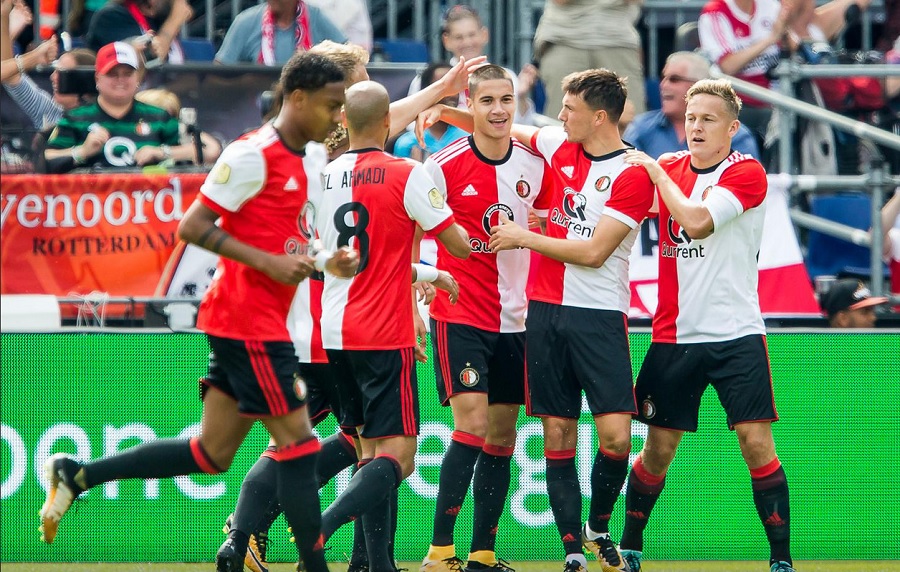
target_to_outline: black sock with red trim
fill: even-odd
[[[471,552],[494,551],[499,522],[509,492],[511,469],[511,457],[515,448],[489,444],[485,445],[476,462],[473,480],[473,494],[474,508]]]
[[[343,525],[363,515],[366,511],[379,503],[389,495],[392,488],[400,486],[402,471],[398,462],[394,458],[386,456],[379,456],[360,468],[350,482],[347,488],[328,508],[322,516],[322,532],[325,540],[329,539],[334,532]]]
[[[391,556],[391,545],[390,541],[391,529],[390,523],[391,513],[391,492],[386,497],[366,511],[358,520],[361,520],[365,539],[366,550],[368,555],[368,571],[373,572],[391,572],[396,568]]]
[[[483,438],[461,431],[453,431],[450,443],[441,464],[438,495],[436,502],[432,546],[448,546],[454,544],[453,535],[456,520],[472,480],[474,468],[484,444]]]
[[[638,456],[633,465],[629,477],[626,498],[626,517],[620,547],[624,549],[643,551],[643,533],[649,519],[651,512],[665,485],[665,475],[654,475],[648,472],[643,465],[642,457]]]
[[[272,457],[276,462],[278,474],[278,500],[294,535],[294,539],[300,559],[308,572],[328,572],[328,566],[325,562],[324,542],[319,531],[322,521],[322,513],[319,507],[319,490],[316,486],[316,458],[319,452],[319,443],[314,436],[310,438],[276,450]]]
[[[596,454],[591,475],[591,498],[588,525],[591,530],[598,533],[608,532],[608,524],[614,507],[626,478],[628,470],[628,452],[619,455],[615,455],[601,447]]]
[[[788,485],[786,475],[777,456],[773,461],[759,468],[750,470],[753,492],[754,503],[765,530],[770,546],[770,564],[780,561],[792,563],[790,552],[790,514]]]
[[[356,518],[354,522],[353,545],[349,564],[350,566],[359,568],[364,566],[368,568],[368,556],[365,538],[365,533],[363,527],[363,522],[361,518]],[[362,459],[353,469],[353,475],[355,475],[361,467],[369,463],[373,459]]]
[[[117,454],[84,465],[84,471],[87,488],[111,481],[135,478],[143,479],[171,477],[199,473],[217,474],[223,472],[211,459],[203,449],[198,438],[187,440],[178,440],[174,439],[154,441],[142,444]]]
[[[546,474],[548,495],[555,522],[567,555],[576,554],[582,554],[581,521],[582,497],[575,464],[575,449],[558,451],[545,451],[547,469]]]
[[[277,498],[277,486],[278,480],[277,463],[271,456],[275,450],[275,446],[270,446],[251,468],[243,480],[232,520],[231,530],[241,532],[247,535],[261,531],[267,531],[281,511]]]

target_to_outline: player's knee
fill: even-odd
[[[211,474],[218,474],[228,470],[236,453],[234,449],[222,447],[217,447],[204,442],[199,438],[190,439],[191,453],[198,466],[204,473]]]
[[[607,438],[601,441],[600,446],[601,451],[605,452],[606,454],[618,457],[620,456],[627,455],[631,449],[631,441],[630,434],[626,436],[617,436]]]
[[[574,447],[577,441],[577,425],[572,421],[567,419],[553,418],[544,418],[543,423],[544,437],[546,449],[555,450],[569,449]]]
[[[515,446],[517,434],[515,427],[508,428],[506,427],[492,427],[488,432],[486,439],[486,442],[507,448],[511,448]]]

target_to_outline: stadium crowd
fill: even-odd
[[[178,33],[193,13],[186,0],[113,1],[101,6],[82,3],[75,30],[86,30],[86,50],[52,34],[25,50],[17,40],[34,20],[23,0],[0,0],[3,86],[41,135],[41,155],[30,159],[46,173],[211,166],[197,198],[178,225],[178,237],[217,267],[199,309],[197,326],[210,340],[209,371],[201,381],[204,408],[201,435],[192,439],[149,442],[109,457],[82,463],[56,454],[44,465],[50,488],[40,515],[43,539],[65,541],[61,520],[80,493],[106,482],[226,471],[255,420],[263,422],[272,440],[245,480],[216,559],[217,571],[265,570],[269,527],[282,512],[293,530],[300,570],[328,570],[323,549],[340,526],[355,523],[350,570],[397,571],[392,545],[398,517],[396,488],[412,472],[420,423],[416,371],[429,337],[440,399],[453,413],[454,430],[441,470],[430,544],[423,547],[422,572],[512,570],[495,549],[521,407],[542,421],[549,498],[565,572],[585,572],[590,551],[606,572],[641,571],[645,530],[684,432],[697,431],[700,397],[709,384],[716,389],[749,472],[748,494],[770,545],[769,571],[793,572],[788,478],[776,452],[771,425],[777,418],[757,287],[768,170],[773,168],[773,110],[761,101],[739,97],[728,81],[711,79],[710,67],[766,87],[782,52],[823,55],[845,25],[848,9],[868,9],[867,1],[834,0],[817,7],[812,0],[709,0],[699,17],[697,51],[674,51],[665,61],[658,86],[660,109],[648,109],[638,29],[642,3],[634,0],[548,0],[535,33],[535,62],[517,72],[486,61],[488,31],[475,8],[454,4],[445,14],[442,40],[449,59],[425,66],[404,97],[392,102],[386,88],[368,77],[372,29],[351,18],[328,19],[328,3],[270,0],[239,13],[226,34],[214,61],[282,67],[267,120],[229,143],[184,122],[177,95],[140,90],[148,59],[184,62]],[[659,302],[652,321],[653,342],[635,379],[628,346],[629,256],[647,218],[659,220]],[[831,327],[872,327],[889,298],[875,297],[855,275],[819,295]],[[590,478],[591,501],[585,523],[575,462],[582,398],[591,410],[597,442]],[[882,207],[884,255],[895,292],[900,292],[900,187]],[[470,551],[461,559],[453,542],[457,516],[470,487],[475,504]],[[316,490],[351,465],[355,473],[345,491],[321,513]],[[888,3],[886,61],[898,57],[897,2]],[[644,447],[629,470],[632,418],[650,427]],[[878,112],[896,104],[899,77],[878,83]],[[319,444],[311,429],[331,412],[342,430]],[[51,92],[43,91],[28,75],[39,66],[54,66]],[[611,537],[608,520],[625,508],[622,538]],[[813,97],[834,96],[833,85],[809,83]],[[549,99],[542,110],[530,96],[540,81]],[[18,164],[4,134],[4,170]],[[433,244],[437,255],[422,264],[422,244]],[[76,66],[92,66],[90,76],[68,73]],[[872,82],[849,86],[865,95]],[[548,126],[541,110],[562,124]],[[627,481],[624,508],[616,502]],[[429,305],[426,325],[418,302]]]

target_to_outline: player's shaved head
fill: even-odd
[[[353,85],[346,90],[346,97],[344,105],[345,115],[349,130],[359,132],[365,131],[374,126],[381,125],[389,112],[390,102],[389,95],[385,87],[375,81],[363,81]]]

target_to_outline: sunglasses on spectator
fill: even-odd
[[[695,83],[699,80],[682,76],[675,74],[670,74],[661,76],[660,81],[668,81],[672,83],[683,83],[681,82]]]

